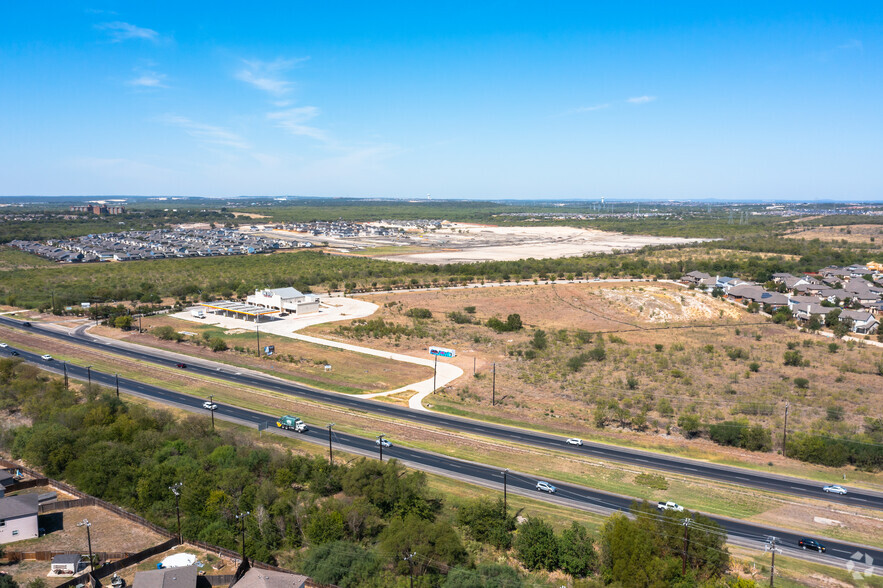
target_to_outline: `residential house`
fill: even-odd
[[[688,284],[699,285],[701,281],[712,277],[708,274],[703,272],[695,271],[691,271],[686,274],[682,277],[681,281]]]
[[[872,334],[878,331],[879,325],[878,321],[872,313],[863,311],[849,310],[843,310],[840,315],[840,320],[849,319],[853,321],[852,331],[859,334]]]
[[[39,536],[38,517],[38,495],[33,493],[0,498],[0,544],[34,538]]]
[[[133,588],[210,588],[210,583],[206,577],[198,575],[197,565],[190,565],[181,567],[167,568],[138,572],[134,576]]]
[[[825,307],[815,303],[800,303],[793,307],[792,312],[793,317],[801,321],[808,321],[814,316],[823,320],[826,315],[836,309],[833,307]]]
[[[252,567],[236,582],[232,586],[236,588],[304,588],[309,577],[302,575],[284,572],[260,569]]]

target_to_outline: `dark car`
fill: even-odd
[[[32,326],[30,322],[26,321],[22,323],[23,328],[24,327],[30,327]]]
[[[184,363],[178,363],[177,362],[176,367],[181,368],[185,368],[188,366]]]
[[[798,546],[804,549],[812,549],[822,553],[826,551],[826,549],[824,545],[813,539],[805,538],[801,538],[798,542]]]
[[[12,356],[19,356],[19,352],[12,350],[11,353]]]

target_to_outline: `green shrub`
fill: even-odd
[[[417,307],[412,308],[405,312],[405,315],[412,318],[423,319],[428,319],[432,318],[432,313],[429,309]]]

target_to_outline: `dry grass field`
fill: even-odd
[[[883,248],[883,225],[863,224],[844,226],[832,226],[828,227],[822,226],[796,230],[786,235],[786,237],[805,240],[818,239],[825,242],[858,243],[876,245],[877,248]]]
[[[838,435],[860,430],[865,418],[883,415],[883,379],[876,373],[883,349],[859,343],[833,343],[830,339],[777,325],[728,303],[674,285],[651,282],[550,285],[388,294],[370,298],[382,306],[376,317],[411,329],[410,335],[368,338],[367,345],[420,354],[433,344],[456,348],[459,356],[453,360],[468,374],[426,401],[441,410],[588,434],[600,430],[596,423],[603,416],[605,432],[679,439],[677,421],[682,414],[697,414],[705,424],[741,419],[773,430],[773,447],[779,447],[785,403],[790,403],[789,431],[812,431]],[[509,313],[519,313],[526,327],[522,331],[497,333],[483,324],[494,315],[504,321]],[[353,333],[332,325],[311,328],[308,332],[339,339],[354,339]],[[798,351],[806,365],[800,367],[784,366],[785,351]],[[433,314],[431,319],[412,319],[405,314],[412,308],[429,308]],[[473,319],[475,324],[458,324],[447,315],[453,311]],[[546,332],[542,349],[532,342],[538,329]],[[600,346],[604,359],[590,358]],[[490,407],[493,387],[498,405]],[[495,384],[490,370],[496,364]],[[473,361],[478,373],[472,376]]]

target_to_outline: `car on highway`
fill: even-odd
[[[813,539],[805,538],[801,538],[798,542],[798,546],[805,550],[808,549],[812,549],[822,553],[826,552],[826,548],[824,545]]]
[[[30,327],[32,326],[30,322],[26,321],[24,322],[22,322],[22,326],[25,327]]]
[[[8,346],[8,344],[1,342],[0,343],[0,348],[7,348]]]
[[[381,446],[385,448],[388,448],[393,446],[391,442],[389,440],[385,439],[377,439],[375,442],[376,445]]]
[[[823,487],[823,491],[827,493],[833,493],[843,495],[847,495],[847,490],[839,485],[827,485]]]
[[[581,439],[577,438],[568,438],[565,442],[570,445],[580,446],[584,445]]]
[[[207,401],[202,404],[203,408],[209,410],[213,410],[211,411],[217,410],[217,405],[211,402],[211,401]]]
[[[177,363],[176,362],[176,367],[184,369],[188,367],[187,366],[185,363],[179,363],[181,362]]]
[[[45,361],[49,361],[53,359],[51,355],[47,354],[45,354],[40,357]]]
[[[12,355],[10,356],[19,356],[19,352],[15,350],[12,350],[10,354]]]
[[[557,492],[557,488],[549,482],[543,481],[538,481],[536,485],[536,491],[542,491],[546,492],[550,494],[554,494]]]

